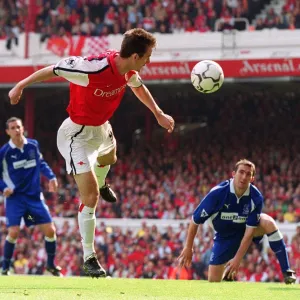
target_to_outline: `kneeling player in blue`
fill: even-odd
[[[15,246],[20,230],[21,221],[23,217],[26,226],[38,225],[40,230],[45,234],[45,246],[48,258],[47,261],[47,270],[55,276],[62,276],[60,267],[56,266],[54,263],[56,248],[56,230],[51,218],[48,207],[45,203],[41,192],[40,181],[40,172],[49,179],[49,192],[55,192],[57,188],[57,181],[54,174],[48,165],[44,160],[40,151],[38,142],[36,140],[24,138],[24,128],[21,119],[13,117],[6,121],[6,132],[10,137],[10,141],[0,149],[0,190],[3,194],[5,198],[6,218],[6,224],[8,228],[8,234],[4,246],[2,266],[2,275],[8,275],[9,270]]]
[[[285,283],[290,284],[296,281],[295,272],[290,267],[285,244],[282,235],[272,217],[262,213],[263,197],[261,193],[253,184],[255,172],[255,165],[248,160],[244,159],[237,162],[235,169],[232,174],[233,178],[221,183],[213,188],[209,192],[195,210],[189,226],[188,234],[185,246],[178,259],[181,267],[190,266],[192,261],[194,239],[198,229],[198,225],[204,223],[207,219],[211,226],[215,231],[214,243],[210,260],[208,275],[208,281],[213,282],[219,282],[223,280],[234,280],[238,271],[241,261],[253,240],[257,242],[266,234],[271,248],[274,252],[280,264]]]

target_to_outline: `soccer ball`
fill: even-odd
[[[191,74],[191,81],[196,90],[202,93],[212,93],[218,90],[222,86],[224,79],[224,74],[222,69],[220,65],[214,61],[208,60],[204,60],[197,63],[193,68]]]

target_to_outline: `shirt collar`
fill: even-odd
[[[14,142],[10,139],[8,143],[9,143],[10,147],[14,149],[18,147],[13,143]],[[28,144],[28,139],[27,141],[26,137],[24,137],[24,144]]]
[[[115,52],[117,53],[113,53],[113,54],[108,56],[108,61],[112,69],[114,74],[119,74],[117,75],[122,76],[119,72],[116,66],[115,59],[116,56],[119,56],[119,52]]]
[[[231,193],[235,194],[237,198],[238,198],[235,192],[234,185],[233,183],[234,179],[230,179],[230,193]],[[245,192],[244,193],[240,198],[244,196],[249,196],[250,194],[250,183],[249,185]]]

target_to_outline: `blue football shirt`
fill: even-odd
[[[11,140],[0,149],[0,191],[2,191],[8,187],[14,190],[14,195],[21,193],[21,194],[31,196],[39,195],[41,191],[40,182],[40,172],[50,180],[56,177],[44,159],[40,151],[38,142],[33,139],[25,138],[24,145],[22,149],[17,148],[15,144]]]
[[[210,191],[204,198],[195,210],[192,217],[194,224],[202,224],[207,220],[212,228],[215,230],[215,239],[229,238],[234,237],[243,237],[246,227],[246,226],[253,227],[257,227],[259,223],[263,204],[263,197],[260,191],[251,183],[244,194],[239,199],[235,193],[233,182],[234,178],[219,184],[210,190]]]

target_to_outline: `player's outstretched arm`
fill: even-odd
[[[35,72],[15,85],[15,87],[10,90],[8,96],[9,94],[10,101],[12,105],[13,105],[17,104],[20,100],[22,95],[23,89],[30,85],[34,83],[45,81],[55,77],[57,76],[53,73],[53,70],[54,66],[52,65]]]
[[[185,246],[180,255],[178,258],[180,268],[181,267],[190,267],[192,261],[193,251],[193,247],[194,241],[198,228],[199,225],[194,223],[193,219],[192,221],[191,219],[189,226],[187,237],[186,241]]]
[[[132,90],[139,100],[146,106],[150,109],[155,116],[159,125],[168,130],[170,134],[174,129],[175,124],[174,119],[170,116],[164,113],[163,112],[159,107],[153,98],[150,92],[146,86],[144,85],[139,86],[141,87],[134,88],[136,87],[131,87]]]
[[[7,185],[4,181],[2,176],[3,172],[3,166],[2,168],[3,162],[3,154],[5,150],[3,151],[4,148],[1,148],[0,151],[0,192],[2,192],[4,197],[9,197],[12,193],[13,195],[13,189],[7,186]]]

